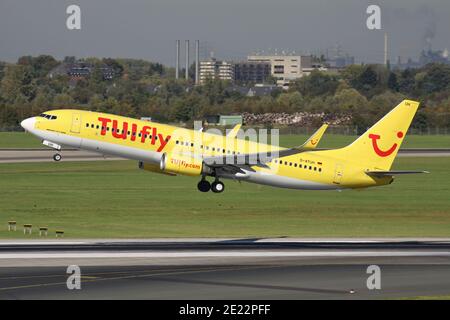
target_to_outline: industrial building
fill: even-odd
[[[248,63],[269,63],[271,66],[271,76],[277,79],[277,85],[285,87],[289,86],[289,82],[303,77],[303,68],[312,68],[312,56],[288,55],[253,55],[248,57]]]
[[[238,62],[234,64],[234,80],[238,82],[247,83],[265,83],[271,76],[271,64],[268,62],[261,62]]]
[[[216,58],[212,58],[205,61],[200,62],[199,72],[199,76],[200,84],[203,84],[207,79],[216,80],[223,80],[234,81],[234,66],[232,63],[215,59]]]

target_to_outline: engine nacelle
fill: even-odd
[[[158,164],[147,163],[140,161],[139,162],[139,169],[141,169],[147,171],[158,173],[166,175],[175,176],[176,174],[174,173],[166,172],[160,169],[160,165]]]
[[[161,159],[160,164],[160,170],[170,173],[175,174],[179,174],[191,176],[197,176],[202,174],[203,168],[203,162],[201,159],[197,159],[192,157],[178,154],[172,155],[164,153]]]

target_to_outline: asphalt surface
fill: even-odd
[[[52,157],[56,152],[50,149],[0,149],[0,163],[10,163],[33,162],[51,162],[53,161]],[[122,158],[104,155],[92,152],[74,149],[66,149],[59,152],[63,157],[63,161],[88,161],[111,160],[124,160]],[[450,157],[450,149],[400,149],[398,157]]]
[[[326,239],[216,239],[124,241],[115,240],[85,241],[0,241],[0,299],[324,299],[370,299],[424,296],[450,295],[450,239]],[[367,266],[376,264],[381,269],[381,290],[371,290],[367,289]],[[66,283],[68,278],[67,267],[74,264],[81,268],[81,290],[68,290]]]

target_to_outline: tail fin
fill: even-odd
[[[371,167],[383,170],[389,170],[395,158],[417,110],[420,102],[404,100],[361,136],[351,144],[345,148],[341,149],[349,159],[358,159],[361,163]]]

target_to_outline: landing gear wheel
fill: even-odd
[[[206,180],[201,180],[198,184],[197,186],[199,191],[204,192],[209,192],[207,191],[211,190],[211,184]]]
[[[219,193],[223,192],[225,187],[224,184],[220,181],[217,181],[213,182],[211,186],[211,190],[215,193]]]
[[[53,160],[55,161],[59,161],[63,158],[62,157],[61,155],[57,153],[58,154],[54,154],[53,156]]]

